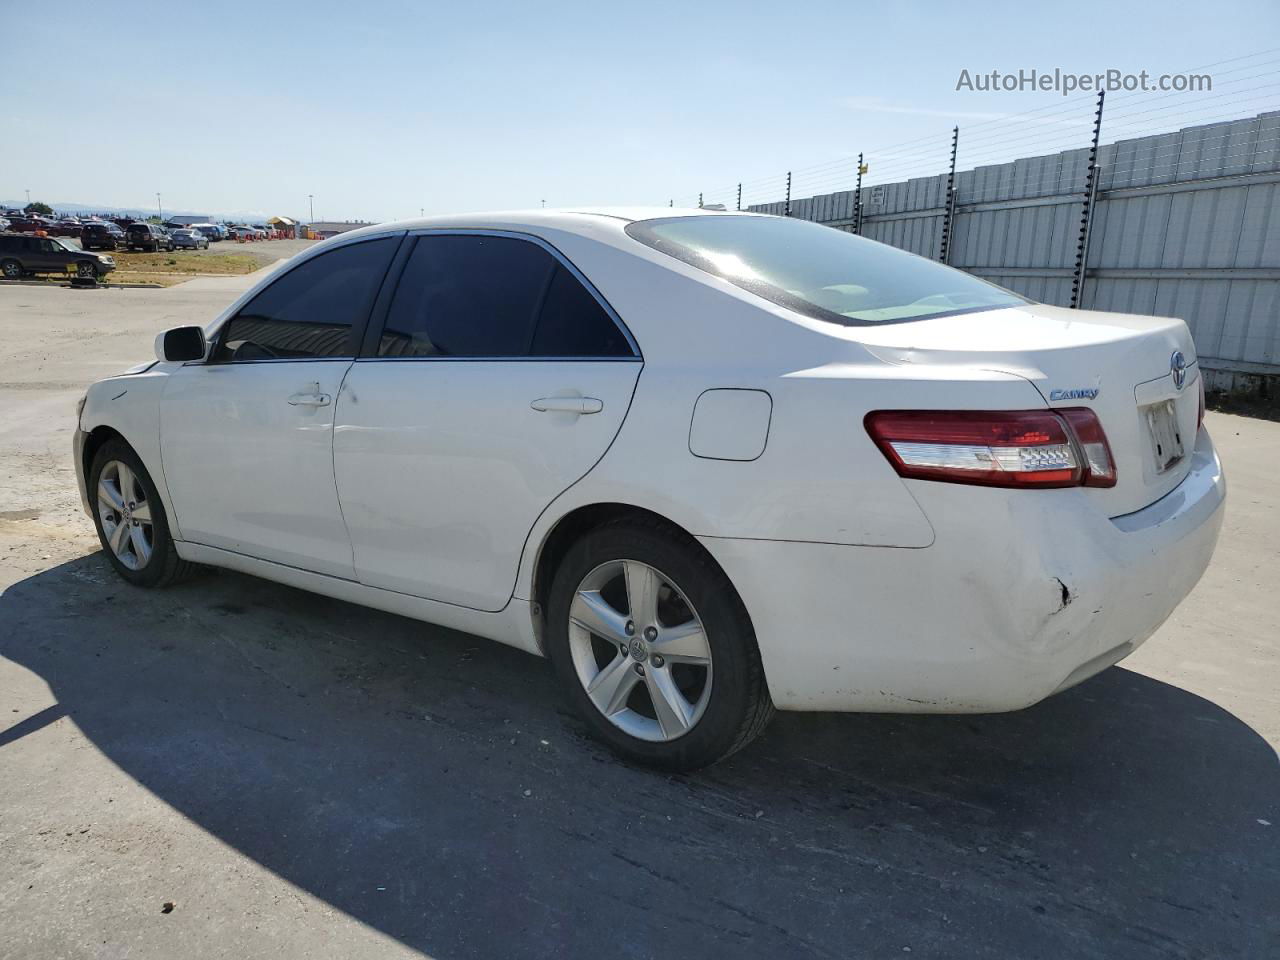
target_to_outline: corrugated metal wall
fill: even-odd
[[[1081,307],[1181,317],[1189,324],[1205,367],[1251,373],[1280,373],[1280,111],[1103,145],[1099,152],[1100,174]],[[1069,304],[1089,152],[1082,148],[958,172],[950,263],[1044,303]],[[928,257],[938,258],[947,190],[945,174],[863,188],[863,235]],[[846,191],[792,201],[792,215],[852,230],[854,192]],[[749,209],[781,214],[785,204],[772,202]]]

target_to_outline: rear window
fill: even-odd
[[[760,216],[695,216],[638,221],[627,226],[626,233],[638,241],[780,305],[816,319],[849,326],[908,321],[1026,304],[1026,300],[1004,289],[939,263],[833,228],[798,219]]]

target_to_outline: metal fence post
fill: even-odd
[[[853,232],[857,235],[861,235],[861,185],[864,168],[863,155],[860,151],[858,157],[858,161],[854,200],[853,219]]]
[[[1105,89],[1099,91],[1095,119],[1092,143],[1089,155],[1089,162],[1083,196],[1081,219],[1075,265],[1073,273],[1070,308],[1078,309],[1081,303],[1087,263],[1089,238],[1093,208],[1095,204],[1099,169],[1097,161],[1105,95]]]
[[[791,195],[792,175],[790,171],[787,172],[785,208],[784,209],[784,216],[789,217],[791,216]]]
[[[740,181],[737,186],[737,200],[736,209],[741,212],[742,206],[742,184]]]
[[[940,241],[940,262],[949,264],[955,205],[955,177],[958,143],[958,125],[953,128],[953,135],[950,158],[950,166],[947,182]]]

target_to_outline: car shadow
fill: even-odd
[[[564,706],[545,663],[494,643],[235,574],[209,575],[168,591],[139,591],[118,582],[98,555],[80,558],[14,584],[0,598],[0,654],[44,679],[58,703],[0,733],[0,750],[66,715],[120,769],[210,834],[339,910],[432,957],[860,956],[1071,957],[1261,956],[1276,948],[1280,856],[1275,823],[1280,771],[1275,751],[1247,725],[1206,699],[1119,667],[1016,715],[959,717],[780,714],[762,739],[729,761],[696,775],[666,776],[622,765],[594,743]]]

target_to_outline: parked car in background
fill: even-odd
[[[1226,481],[1203,419],[1203,377],[1184,321],[1040,305],[964,272],[852,234],[795,218],[665,209],[458,216],[365,227],[316,246],[261,282],[213,323],[198,313],[155,340],[159,362],[90,387],[73,440],[80,496],[115,572],[135,586],[161,586],[204,562],[479,634],[549,658],[561,685],[593,734],[628,759],[684,770],[728,756],[762,731],[773,710],[986,713],[1020,709],[1073,686],[1128,656],[1167,619],[1209,565],[1223,519]]]
[[[212,242],[218,242],[222,240],[224,236],[223,230],[217,225],[208,223],[202,224],[194,224],[189,228],[197,231],[208,240]]]
[[[162,227],[154,224],[143,222],[133,222],[125,229],[127,246],[129,250],[140,249],[146,251],[154,252],[161,249],[170,250],[174,249],[173,243],[167,231]]]
[[[50,234],[55,223],[51,220],[37,215],[24,215],[13,220],[10,229],[17,232]]]
[[[11,220],[4,216],[0,216],[0,231],[5,231],[9,230],[11,224]]]
[[[193,249],[207,249],[210,241],[198,230],[183,228],[172,231],[169,235],[172,248]]]
[[[126,236],[124,231],[113,222],[95,221],[82,224],[80,235],[81,245],[85,250],[100,249],[108,249],[113,250],[126,245]]]
[[[51,236],[79,237],[82,225],[80,220],[76,218],[64,218],[55,222],[49,232]]]
[[[86,252],[65,239],[8,233],[0,235],[0,273],[5,279],[14,280],[33,274],[62,274],[84,279],[97,279],[115,268],[114,257]]]

